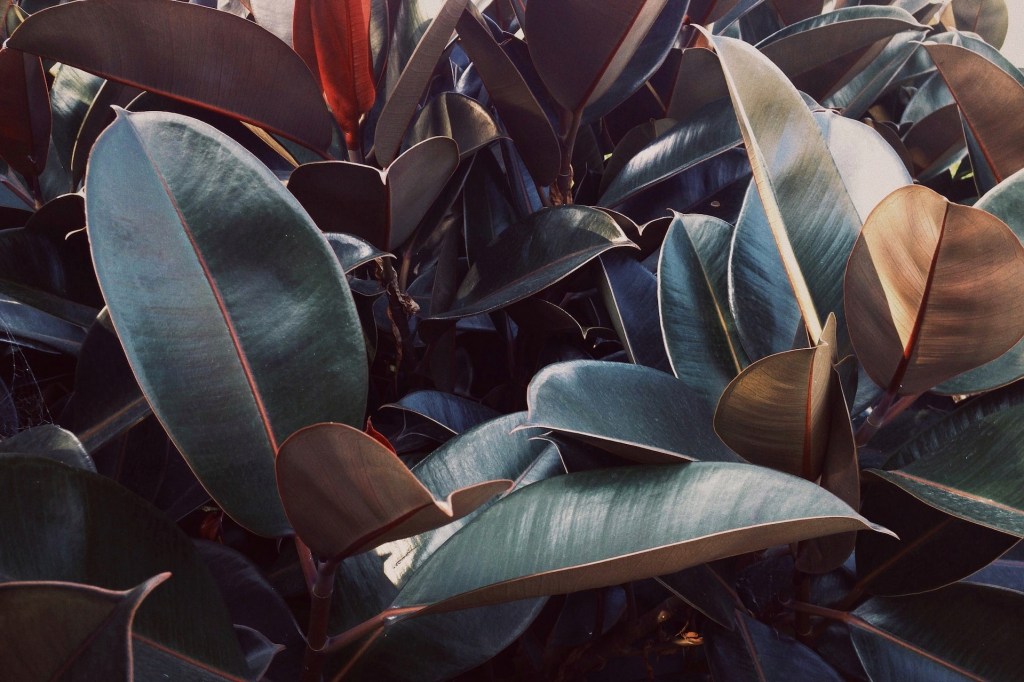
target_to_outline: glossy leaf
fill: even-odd
[[[434,319],[456,319],[494,310],[509,305],[534,294],[567,276],[609,249],[625,246],[634,246],[610,217],[597,209],[579,206],[566,206],[542,210],[504,231],[481,252],[460,285],[451,308],[446,311],[431,311]]]
[[[460,160],[464,159],[502,136],[490,114],[477,101],[458,93],[446,92],[434,98],[420,110],[409,134],[411,146],[432,137],[446,137],[454,139],[458,146]]]
[[[956,517],[929,506],[896,486],[877,483],[868,487],[861,510],[864,515],[892,530],[899,538],[869,534],[858,534],[856,553],[858,587],[872,594],[888,596],[919,593],[937,589],[958,581],[976,572],[997,558],[1018,542],[1018,538]]]
[[[982,417],[940,445],[930,456],[918,460],[900,469],[889,471],[871,469],[871,473],[901,488],[927,504],[959,518],[1019,537],[1024,537],[1024,492],[1018,484],[1024,464],[1024,458],[1017,447],[1024,429],[1020,421],[1023,409],[1019,406]]]
[[[673,372],[685,384],[702,395],[708,406],[716,406],[724,389],[745,364],[735,334],[735,324],[728,306],[725,272],[732,227],[725,222],[709,216],[676,214],[665,238],[658,265],[658,301],[663,334]]]
[[[926,30],[903,8],[867,5],[842,8],[792,24],[763,40],[756,46],[789,77],[797,89],[819,101],[833,94],[849,82],[881,49],[883,43],[898,33],[912,30],[916,36]]]
[[[690,459],[736,461],[736,456],[721,442],[712,429],[712,411],[700,395],[675,378],[647,367],[596,361],[575,361],[549,365],[535,375],[528,389],[529,417],[525,426],[553,430],[570,435],[627,459],[644,463],[667,463]]]
[[[287,515],[300,538],[321,557],[341,558],[366,551],[387,542],[423,533],[465,516],[492,497],[507,491],[513,482],[505,480],[483,482],[451,492],[446,500],[438,501],[409,471],[395,453],[361,431],[342,424],[318,424],[299,430],[280,446],[276,465],[278,485]]]
[[[393,255],[380,250],[360,238],[342,233],[326,233],[325,236],[343,270],[347,273],[378,258],[393,258]]]
[[[1024,651],[1016,645],[1015,633],[1023,626],[1024,595],[1007,590],[977,585],[955,584],[941,590],[908,597],[877,597],[860,606],[846,619],[859,657],[872,680],[974,680],[1011,681],[1016,679],[1024,664]],[[957,613],[957,618],[949,618],[948,613]]]
[[[980,55],[964,48],[952,45],[930,43],[925,46],[939,73],[946,82],[964,118],[965,125],[977,142],[987,166],[998,183],[1024,167],[1024,142],[1014,127],[1005,125],[1005,111],[1024,107],[1024,87],[1000,68]]]
[[[1013,348],[996,359],[942,383],[935,390],[942,393],[952,394],[976,393],[1004,385],[1024,376],[1024,341],[1019,341]],[[1018,238],[1024,240],[1024,168],[1011,176],[983,196],[974,207],[988,212],[1006,223]]]
[[[904,395],[919,393],[955,375],[998,357],[1019,341],[1024,323],[1024,295],[1020,278],[1024,276],[1024,246],[1002,221],[979,209],[953,204],[927,188],[913,185],[893,192],[871,213],[850,256],[845,283],[851,336],[858,358],[873,381],[880,386],[890,386]]]
[[[13,168],[26,177],[34,177],[41,174],[46,164],[50,140],[51,116],[46,82],[42,63],[39,58],[8,48],[0,49],[0,156]]]
[[[331,121],[319,90],[302,61],[288,46],[251,22],[225,12],[218,12],[186,3],[157,0],[92,0],[82,3],[62,5],[31,15],[8,40],[8,47],[28,52],[143,89],[177,98],[234,116],[277,133],[324,153],[331,144]],[[212,79],[205,76],[211,64],[216,64],[221,76]],[[288,97],[275,95],[283,83],[288,85]],[[127,44],[121,37],[132,36]]]
[[[96,267],[113,322],[144,393],[190,465],[225,510],[246,527],[269,536],[290,531],[274,486],[273,455],[283,438],[311,422],[333,420],[362,424],[367,371],[361,330],[341,268],[320,232],[270,171],[232,141],[206,125],[172,114],[123,114],[99,139],[90,162],[86,185],[89,232]],[[155,309],[163,319],[172,314],[189,332],[188,336],[154,335],[150,321]],[[142,208],[140,214],[125,214],[108,196],[128,196]],[[217,201],[228,184],[247,197],[244,201]],[[205,173],[216,176],[217,183],[195,183]],[[216,413],[221,429],[207,429],[211,415]],[[296,375],[306,378],[301,388],[294,383]],[[147,229],[140,231],[139,215]]]
[[[69,466],[92,472],[96,471],[95,465],[78,438],[71,432],[52,424],[41,424],[0,441],[0,456],[17,454],[43,457],[63,463]]]
[[[735,230],[729,267],[730,302],[744,350],[754,359],[791,349],[800,323],[800,314],[756,187],[752,184],[748,189]],[[820,112],[814,115],[861,221],[865,220],[878,203],[894,190],[912,182],[902,162],[882,137],[863,124],[829,113]],[[835,274],[822,271],[820,276],[831,276]]]
[[[193,665],[204,666],[214,679],[247,677],[247,671],[222,600],[203,563],[195,553],[187,536],[164,516],[110,479],[42,459],[13,457],[0,460],[0,521],[5,529],[5,541],[19,547],[19,552],[0,552],[0,574],[13,581],[51,580],[82,583],[109,590],[128,590],[155,575],[169,571],[174,577],[143,601],[134,622],[136,676],[146,678],[140,671],[142,649],[157,649],[169,666],[191,660]]]
[[[56,75],[51,85],[50,94],[52,117],[52,149],[65,169],[70,169],[73,152],[81,127],[90,106],[105,80],[99,77],[65,64],[57,66]],[[69,186],[65,191],[72,191]]]
[[[376,95],[369,40],[370,0],[295,0],[293,11],[292,44],[318,82],[340,128],[344,131],[348,148],[352,149],[357,145],[360,117],[372,108]]]
[[[87,329],[97,312],[93,309],[53,295],[41,290],[0,279],[0,313],[9,341],[48,352],[58,352],[77,355]]]
[[[288,188],[323,231],[347,233],[366,240],[383,251],[393,250],[408,239],[453,174],[459,162],[459,148],[451,138],[438,137],[425,140],[403,153],[383,172],[370,166],[344,161],[329,161],[304,164],[295,170],[289,179]]]
[[[426,677],[440,678],[451,677],[483,663],[510,644],[535,618],[546,600],[534,599],[510,604],[429,615],[422,618],[390,621],[382,634],[363,647],[344,679],[378,680],[384,677],[398,681],[418,682]],[[412,469],[415,476],[437,495],[487,479],[514,479],[519,488],[564,472],[554,448],[544,441],[532,439],[528,432],[512,430],[524,422],[525,412],[495,418],[447,442]],[[344,626],[352,627],[384,610],[409,578],[450,536],[476,516],[471,516],[418,536],[391,542],[371,552],[352,557],[342,564],[335,590],[342,594],[361,596],[333,602],[336,612],[344,614]]]
[[[414,50],[393,89],[389,93],[376,125],[374,139],[374,155],[379,163],[386,166],[394,161],[438,60],[449,42],[468,0],[445,0]]]
[[[810,336],[820,338],[822,321],[829,312],[841,313],[842,299],[841,274],[845,259],[861,224],[857,211],[818,126],[795,89],[778,69],[752,47],[731,38],[713,37],[712,41],[718,54],[754,174],[754,179],[788,278]],[[814,198],[829,195],[830,201],[823,203]]]
[[[129,591],[115,591],[69,582],[11,582],[0,584],[0,609],[5,615],[0,621],[0,652],[4,653],[5,674],[17,679],[82,679],[102,677],[107,680],[133,680],[131,629],[137,609],[150,592],[171,576],[163,572]]]
[[[649,29],[653,25],[669,0],[610,0],[602,6],[602,11],[596,12],[583,0],[551,0],[547,2],[536,2],[527,6],[525,30],[532,60],[549,91],[562,107],[571,112],[579,112],[610,89],[636,53]]]
[[[559,142],[548,118],[526,81],[510,58],[494,39],[487,27],[483,25],[473,3],[468,3],[457,25],[460,44],[472,60],[503,123],[507,129],[533,178],[541,185],[548,185],[555,181],[560,165]]]
[[[741,140],[738,130],[730,119],[723,120],[728,105],[723,102],[703,109],[698,116],[680,123],[653,140],[630,159],[615,176],[601,196],[600,202],[601,206],[616,207],[642,191],[739,146]]]
[[[1006,0],[955,0],[951,5],[957,29],[979,34],[984,40],[998,49],[1002,47],[1007,34],[1009,25],[1008,11]]]
[[[635,466],[568,474],[531,485],[496,503],[449,540],[410,578],[394,602],[396,607],[424,606],[427,611],[439,611],[611,585],[669,572],[754,549],[847,530],[878,529],[849,509],[846,505],[811,483],[751,465],[716,462],[698,462],[671,466]],[[771,488],[779,501],[768,510],[749,490]],[[603,513],[584,517],[565,514],[568,509],[600,509]],[[510,528],[529,528],[528,534],[510,533]],[[479,556],[479,547],[489,547],[486,557]],[[679,514],[681,507],[692,512]]]

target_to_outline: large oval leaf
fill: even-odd
[[[1014,682],[1024,668],[1024,648],[1019,646],[1017,635],[1024,627],[1024,595],[1008,590],[978,585],[954,584],[942,590],[909,597],[879,597],[868,601],[846,618],[857,654],[872,680],[984,680]]]
[[[8,40],[8,46],[150,91],[173,97],[231,115],[281,134],[323,153],[332,145],[332,123],[319,88],[300,57],[270,32],[240,17],[191,4],[161,0],[93,0],[54,7],[31,15]],[[217,68],[217,78],[210,78],[210,68]]]
[[[845,280],[847,312],[852,342],[864,369],[876,384],[904,394],[916,394],[960,373],[995,359],[1019,341],[1024,327],[1024,246],[1004,223],[985,211],[948,202],[943,196],[921,186],[909,186],[893,192],[871,213],[850,256]]]
[[[111,590],[129,590],[156,575],[169,571],[173,576],[142,603],[135,620],[134,632],[138,645],[161,649],[168,662],[189,660],[205,667],[214,679],[246,677],[247,671],[219,591],[186,535],[158,511],[107,478],[38,458],[12,458],[0,460],[0,524],[5,529],[4,544],[19,550],[0,552],[0,574],[11,580],[54,580],[88,584]]]
[[[586,105],[600,97],[614,84],[640,46],[643,39],[669,0],[607,0],[597,12],[587,0],[548,0],[527,5],[525,29],[531,56],[543,81],[554,98],[568,111],[581,112]]]
[[[634,247],[612,218],[598,209],[579,206],[566,206],[542,210],[504,231],[480,253],[459,287],[450,310],[432,312],[432,317],[438,319],[457,319],[501,308],[534,294],[567,276],[607,250],[623,246]]]
[[[754,181],[791,286],[809,334],[814,340],[821,336],[822,322],[829,313],[842,314],[842,273],[846,258],[861,226],[861,220],[820,129],[795,88],[776,66],[754,48],[740,41],[719,36],[711,38],[722,67],[753,171]]]
[[[568,474],[531,485],[496,503],[449,540],[414,574],[393,602],[396,607],[423,606],[429,611],[448,610],[617,584],[670,572],[760,548],[845,531],[870,529],[882,531],[817,485],[753,465],[716,462],[699,462],[668,466],[634,466]],[[767,508],[755,492],[771,490],[775,502]],[[583,508],[601,512],[583,516],[572,512]]]
[[[88,227],[96,268],[112,319],[140,385],[164,426],[209,491],[232,517],[255,532],[272,536],[290,532],[277,495],[273,467],[277,445],[299,428],[322,420],[362,424],[367,374],[361,327],[340,266],[323,236],[273,174],[236,143],[205,124],[169,113],[122,114],[100,138],[93,152],[86,181]],[[228,187],[237,199],[224,201]]]
[[[525,426],[550,429],[572,435],[625,458],[646,463],[663,463],[691,459],[736,461],[737,457],[721,442],[712,429],[712,411],[700,395],[670,375],[643,366],[581,360],[550,365],[535,375],[528,389],[529,417]]]

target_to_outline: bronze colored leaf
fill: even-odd
[[[988,167],[998,183],[1024,166],[1024,138],[1019,124],[1012,123],[1014,112],[1024,111],[1024,87],[1008,73],[984,57],[963,47],[944,44],[926,44],[926,48],[942,77],[946,82],[963,116],[965,127],[974,137]]]
[[[280,447],[277,462],[278,485],[285,511],[298,536],[320,556],[340,558],[364,552],[386,542],[423,533],[465,516],[495,495],[506,492],[514,483],[508,480],[487,481],[455,490],[443,501],[437,500],[396,455],[372,437],[346,424],[322,423],[304,428],[291,435]]]
[[[923,186],[908,186],[891,193],[871,213],[849,259],[845,280],[845,302],[851,337],[858,358],[874,382],[905,395],[920,393],[950,378],[1000,356],[1020,339],[1024,330],[1024,247],[1004,222],[982,210],[954,204]]]

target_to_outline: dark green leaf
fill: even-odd
[[[951,5],[957,29],[979,34],[984,40],[998,49],[1002,47],[1008,31],[1008,11],[1006,0],[955,0]]]
[[[631,362],[667,372],[671,371],[658,314],[658,278],[634,258],[634,254],[618,251],[599,257],[602,276],[600,283],[601,294],[615,329]]]
[[[672,376],[641,366],[595,361],[575,361],[550,365],[535,375],[528,389],[529,418],[525,426],[559,431],[581,439],[628,459],[646,463],[662,463],[693,459],[734,461],[738,459],[715,434],[712,427],[712,409],[700,395]]]
[[[50,141],[51,115],[43,66],[40,58],[4,47],[0,52],[0,118],[3,122],[0,132],[0,156],[13,168],[26,177],[33,177],[41,174],[46,164]]]
[[[872,680],[960,681],[965,679],[1014,682],[1024,667],[1024,649],[1018,645],[1017,633],[1024,629],[1024,595],[1007,590],[977,585],[955,584],[938,591],[907,597],[878,597],[870,600],[856,610],[846,619],[859,657]]]
[[[69,582],[11,582],[0,584],[0,608],[5,616],[0,621],[0,653],[4,654],[4,674],[18,680],[67,679],[96,679],[129,681],[133,679],[131,631],[134,617],[141,603],[152,590],[171,576],[163,572],[128,591],[115,591]]]
[[[459,93],[445,92],[433,98],[420,110],[408,136],[408,145],[412,146],[431,137],[446,137],[454,139],[457,144],[460,159],[464,159],[502,136],[493,119],[487,111],[479,102]]]
[[[742,682],[765,682],[769,680],[808,680],[840,682],[841,676],[811,649],[775,629],[741,612],[736,615],[736,627],[733,633],[714,627],[705,637],[709,664],[715,679]]]
[[[567,276],[609,249],[625,246],[634,246],[610,217],[597,209],[580,206],[565,206],[542,210],[504,231],[481,252],[459,287],[452,307],[446,311],[431,311],[434,319],[457,319],[501,308],[534,294]]]
[[[190,659],[221,677],[244,676],[247,671],[222,600],[208,572],[185,534],[149,505],[107,478],[38,458],[9,458],[0,459],[0,524],[5,530],[5,546],[17,546],[18,552],[0,552],[0,576],[7,580],[53,580],[84,583],[111,590],[127,590],[159,573],[170,572],[174,577],[144,601],[138,612],[134,630],[137,643],[153,642],[169,663]],[[135,647],[137,677],[147,679],[139,670],[140,645]]]
[[[362,425],[367,373],[363,336],[344,276],[325,239],[272,173],[234,142],[207,125],[170,113],[123,114],[100,138],[91,157],[86,185],[89,232],[96,267],[113,321],[135,372],[155,411],[201,480],[230,515],[248,528],[266,535],[280,535],[289,531],[274,485],[273,462],[278,443],[300,427],[322,420]],[[177,320],[170,328],[189,329],[188,335],[153,335],[152,317]],[[246,199],[229,202],[219,200],[229,185]],[[119,198],[126,197],[141,209],[136,213],[125,213]],[[208,428],[214,414],[220,428]],[[169,329],[164,321],[155,329]]]
[[[74,434],[53,424],[42,424],[21,432],[0,442],[0,455],[27,455],[43,457],[66,464],[73,467],[92,472],[96,471],[95,465],[79,440]]]

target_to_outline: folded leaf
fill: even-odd
[[[300,57],[273,35],[241,17],[182,2],[159,0],[93,0],[57,6],[31,15],[8,40],[8,47],[57,61],[120,82],[226,113],[281,134],[322,153],[331,146],[331,121],[320,90]],[[218,78],[209,78],[210,65],[217,65]]]
[[[372,108],[376,94],[369,42],[370,0],[296,0],[294,4],[292,38],[295,49],[318,81],[339,126],[344,132],[348,148],[353,149],[357,144],[360,117]]]
[[[1024,330],[1024,246],[1004,223],[985,211],[948,202],[943,196],[921,186],[908,186],[892,193],[871,213],[851,254],[845,280],[847,313],[853,345],[864,368],[875,383],[906,395],[922,392],[960,373],[995,359],[1019,341]]]
[[[360,430],[341,424],[324,423],[307,427],[293,434],[281,445],[276,462],[278,485],[286,513],[298,536],[319,556],[339,559],[366,551],[390,541],[423,533],[465,516],[492,497],[507,491],[512,485],[512,481],[502,480],[482,482],[450,492],[445,501],[438,501],[416,478],[394,452]]]
[[[291,532],[276,492],[273,465],[277,445],[300,427],[319,420],[363,424],[367,370],[362,330],[342,270],[319,230],[272,173],[235,142],[203,123],[171,113],[122,114],[99,139],[91,157],[86,183],[89,235],[98,276],[116,329],[148,401],[199,478],[227,513],[249,529],[271,537]],[[176,322],[155,327],[167,333],[154,334],[153,316]],[[223,202],[228,187],[237,199]],[[136,208],[125,212],[124,200]]]
[[[815,484],[752,465],[715,462],[699,462],[672,466],[633,466],[569,474],[533,484],[496,503],[444,544],[408,581],[393,603],[395,607],[424,606],[423,614],[617,584],[669,572],[772,545],[788,543],[836,532],[865,529],[882,531]],[[773,505],[764,505],[754,490],[772,490]],[[600,512],[584,515],[571,512],[582,508]]]

